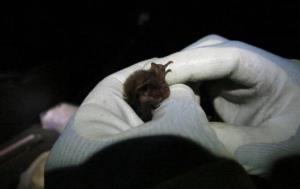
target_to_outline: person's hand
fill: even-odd
[[[214,129],[220,141],[222,141],[229,152],[243,165],[252,173],[263,173],[267,171],[275,160],[289,155],[300,154],[300,91],[299,87],[300,81],[300,65],[291,61],[272,54],[263,50],[238,41],[231,41],[218,36],[209,36],[204,38],[180,52],[168,56],[160,59],[156,62],[161,63],[171,60],[175,63],[168,67],[173,71],[167,75],[167,81],[170,85],[178,83],[184,83],[190,81],[196,82],[212,80],[209,91],[203,91],[213,95],[213,102],[215,110],[224,122],[214,123],[210,123],[210,127]]]

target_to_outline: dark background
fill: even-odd
[[[39,114],[54,105],[63,101],[75,104],[79,104],[93,87],[105,76],[139,61],[153,57],[161,57],[177,51],[192,43],[203,36],[214,33],[230,39],[243,41],[262,48],[284,57],[291,58],[300,58],[300,40],[299,31],[300,6],[294,1],[284,3],[270,2],[251,3],[245,2],[221,4],[211,1],[202,1],[198,4],[190,4],[184,1],[179,3],[171,2],[167,3],[143,2],[134,4],[127,4],[113,1],[109,4],[91,0],[81,2],[59,3],[40,1],[9,2],[1,6],[0,67],[0,125],[2,132],[1,140],[4,140],[33,123],[38,122]]]

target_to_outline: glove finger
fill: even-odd
[[[190,45],[183,49],[184,50],[192,49],[206,46],[211,46],[216,45],[227,41],[229,40],[225,38],[218,35],[211,34],[213,35],[209,35],[202,38]]]
[[[175,62],[168,67],[172,70],[166,77],[168,84],[183,83],[190,81],[194,82],[206,80],[212,80],[224,78],[228,78],[247,87],[252,87],[258,84],[268,85],[273,82],[275,76],[281,74],[285,73],[269,59],[278,57],[264,51],[263,52],[254,47],[245,44],[240,42],[231,41],[227,41],[217,45],[201,47],[178,52],[157,60],[158,63],[164,63],[170,61]]]
[[[246,170],[252,174],[265,173],[269,171],[270,165],[280,158],[289,156],[295,154],[299,154],[300,146],[299,140],[300,132],[300,126],[291,126],[287,124],[280,128],[281,127],[274,128],[275,125],[268,127],[249,127],[242,125],[232,125],[225,123],[215,122],[211,122],[209,127],[214,130],[216,134],[218,139],[223,143],[226,149],[232,156],[235,159],[244,166]]]
[[[236,69],[239,62],[239,54],[238,49],[233,47],[219,48],[215,48],[219,45],[212,47],[203,47],[195,49],[191,49],[175,53],[160,59],[156,60],[158,64],[159,63],[164,63],[172,60],[175,64],[170,64],[168,68],[171,69],[171,72],[167,74],[166,79],[169,84],[184,83],[189,81],[194,82],[205,80],[209,80],[223,78],[229,75]]]

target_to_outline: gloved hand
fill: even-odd
[[[109,76],[99,83],[82,104],[64,132],[51,151],[48,163],[48,169],[52,169],[81,163],[97,151],[112,143],[134,137],[164,134],[178,135],[191,139],[205,147],[217,155],[235,158],[252,173],[258,173],[265,172],[272,161],[280,156],[298,152],[300,143],[294,135],[298,134],[299,118],[300,96],[298,75],[300,68],[293,64],[288,60],[281,58],[264,51],[239,42],[230,41],[218,36],[209,36],[204,38],[182,51],[163,58],[146,60]],[[144,124],[124,100],[122,91],[124,82],[129,75],[138,69],[148,68],[151,62],[164,64],[169,61],[175,62],[168,67],[173,71],[167,74],[167,80],[171,87],[171,94],[154,113],[153,120]],[[185,85],[179,84],[189,81],[199,82],[198,81],[221,79],[216,90],[213,85],[211,90],[218,91],[214,103],[216,110],[226,123],[209,123],[193,91]],[[285,148],[288,144],[291,148]]]
[[[220,141],[224,144],[226,148],[249,172],[254,174],[265,173],[268,171],[273,162],[280,158],[290,155],[300,154],[300,91],[299,87],[300,83],[300,65],[287,59],[282,58],[257,48],[241,42],[227,40],[218,36],[209,36],[202,39],[181,52],[176,53],[159,60],[159,64],[168,60],[173,60],[174,64],[169,66],[173,73],[167,74],[167,80],[169,84],[183,83],[189,81],[216,80],[210,88],[209,94],[214,94],[213,104],[215,109],[219,115],[224,121],[224,123],[209,123],[210,127],[214,129]]]
[[[48,171],[53,169],[76,165],[80,164],[105,147],[117,142],[132,138],[155,135],[172,135],[179,136],[190,139],[207,148],[214,154],[227,157],[231,155],[226,150],[222,142],[219,141],[215,132],[210,128],[205,114],[199,105],[199,98],[197,98],[191,88],[182,84],[178,84],[170,86],[170,97],[162,102],[159,107],[155,110],[152,121],[144,123],[126,102],[123,95],[123,85],[128,76],[137,70],[144,69],[150,69],[150,63],[160,61],[157,57],[136,64],[113,74],[102,80],[91,92],[80,106],[75,114],[52,149],[48,159],[47,168]]]

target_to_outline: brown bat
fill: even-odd
[[[170,95],[169,87],[165,80],[166,74],[171,71],[170,69],[166,70],[166,66],[174,62],[170,61],[164,65],[159,64],[151,63],[151,68],[148,70],[139,70],[130,75],[127,79],[124,84],[124,95],[125,99],[129,105],[133,108],[139,117],[144,121],[148,121],[152,119],[152,112],[155,108],[159,107],[160,103]]]

